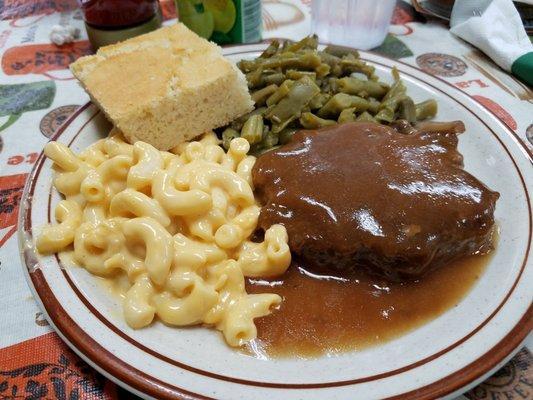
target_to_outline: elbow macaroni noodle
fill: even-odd
[[[283,226],[275,225],[266,230],[263,243],[256,243],[248,240],[257,225],[260,209],[254,200],[251,173],[256,158],[247,155],[250,146],[244,138],[234,139],[227,154],[222,150],[214,133],[205,134],[200,140],[182,144],[168,152],[161,152],[147,143],[137,142],[133,145],[126,143],[118,132],[112,130],[110,138],[100,140],[76,156],[68,147],[52,141],[45,146],[45,154],[53,160],[56,171],[54,185],[65,197],[54,210],[58,225],[45,227],[36,244],[40,253],[60,252],[73,244],[75,260],[91,273],[111,279],[118,279],[120,273],[126,274],[130,285],[125,295],[123,309],[125,320],[133,328],[141,328],[150,324],[156,316],[168,324],[179,326],[207,324],[221,330],[229,346],[239,346],[257,336],[254,318],[268,315],[281,301],[280,295],[272,294],[246,294],[244,277],[270,277],[284,273],[291,262],[287,233]]]

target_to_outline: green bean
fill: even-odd
[[[355,72],[359,72],[364,74],[369,78],[374,75],[375,69],[373,66],[367,64],[363,61],[358,59],[350,59],[346,58],[341,60],[340,65],[344,74],[348,75]]]
[[[415,123],[417,119],[416,107],[413,101],[410,97],[406,96],[400,100],[398,106],[398,113],[397,118],[401,119],[406,120],[410,123]]]
[[[343,74],[342,67],[338,64],[331,68],[330,74],[335,77],[339,78],[342,77]]]
[[[357,50],[341,46],[335,45],[328,45],[323,51],[328,54],[333,55],[340,58],[341,57],[348,55],[352,55],[356,58],[359,58],[359,53]]]
[[[343,93],[338,93],[331,98],[318,112],[318,116],[325,118],[336,118],[344,109],[349,108],[354,108],[358,111],[366,111],[370,106],[370,102],[367,100],[357,96],[350,95]]]
[[[278,135],[279,137],[279,143],[283,145],[284,144],[288,143],[291,139],[293,135],[297,132],[297,129],[291,128],[284,128],[284,129],[280,131]]]
[[[299,119],[302,126],[307,129],[317,129],[328,126],[335,125],[338,123],[336,121],[327,119],[323,119],[310,112],[304,112]]]
[[[238,131],[240,131],[242,128],[244,124],[249,118],[250,117],[254,115],[263,115],[268,111],[267,107],[258,107],[250,112],[239,117],[230,123],[230,127]]]
[[[286,39],[288,40],[284,40],[282,43],[281,51],[282,53],[285,52],[288,46],[293,43],[293,41]]]
[[[316,51],[307,51],[300,54],[293,55],[291,54],[278,54],[269,58],[263,59],[259,59],[241,64],[246,72],[252,71],[259,68],[267,69],[278,68],[288,69],[289,68],[294,68],[306,70],[313,70],[321,65],[321,60]]]
[[[264,123],[263,126],[262,138],[264,138],[269,131],[270,133],[270,126]]]
[[[223,147],[226,151],[229,150],[231,140],[240,136],[238,132],[234,129],[230,128],[226,128],[222,133],[222,143]]]
[[[331,117],[334,118],[338,116],[342,110],[348,108],[352,107],[352,96],[345,94],[339,93],[330,98],[324,106],[320,108],[317,115],[323,118],[327,118]]]
[[[396,66],[394,66],[391,71],[391,75],[392,75],[395,82],[398,82],[400,79],[400,75],[398,70]]]
[[[262,83],[265,85],[269,85],[274,84],[279,86],[280,85],[286,80],[285,74],[278,72],[272,74],[266,75],[263,76]]]
[[[287,70],[285,74],[286,78],[293,80],[297,80],[303,77],[303,76],[307,76],[314,80],[316,80],[316,76],[317,76],[316,72],[304,71],[293,70],[291,69],[292,70]]]
[[[272,132],[277,134],[288,127],[290,125],[299,118],[300,113],[294,113],[296,114],[289,116],[286,120],[278,122],[273,121],[272,124]]]
[[[389,89],[389,87],[381,83],[368,80],[364,80],[353,77],[345,77],[337,80],[337,86],[339,91],[345,93],[354,95],[358,95],[362,97],[368,97],[360,95],[364,92],[369,96],[378,99],[382,99]]]
[[[355,112],[355,108],[347,108],[343,110],[342,110],[338,118],[337,122],[340,124],[348,122],[352,122],[356,120]]]
[[[384,107],[390,104],[396,103],[405,95],[406,89],[401,80],[398,80],[392,85],[390,89],[383,98],[382,101],[382,107]]]
[[[256,69],[255,66],[256,64],[254,60],[249,60],[243,59],[238,62],[237,63],[238,68],[244,73],[247,73]]]
[[[397,109],[400,101],[405,95],[406,89],[401,80],[396,80],[382,100],[379,111],[375,117],[377,121],[390,123],[394,120],[394,116]]]
[[[276,106],[265,116],[276,125],[272,127],[274,132],[279,132],[291,121],[299,117],[303,107],[306,106],[313,97],[321,91],[309,77],[304,77],[293,84],[288,94],[277,103]]]
[[[332,96],[326,93],[319,93],[313,97],[308,104],[308,105],[311,111],[312,110],[318,109],[324,106],[331,97]]]
[[[328,75],[331,69],[331,67],[327,64],[323,63],[321,64],[315,68],[316,75],[319,79]]]
[[[256,91],[251,94],[252,99],[256,105],[256,106],[263,105],[266,101],[267,98],[275,92],[278,88],[278,86],[274,84],[270,85]]]
[[[428,100],[424,101],[415,105],[416,113],[416,120],[422,120],[430,118],[433,118],[436,114],[438,110],[437,102],[433,98]]]
[[[378,112],[381,105],[382,104],[378,101],[372,98],[367,99],[368,103],[368,111],[373,114],[377,113]]]
[[[267,132],[264,136],[260,144],[260,147],[265,148],[270,148],[278,144],[279,140],[279,135],[272,132]]]
[[[372,115],[368,112],[366,111],[357,116],[356,121],[359,122],[376,122],[376,121]]]
[[[278,51],[280,44],[278,40],[273,40],[265,50],[259,57],[262,58],[269,58],[276,54]]]
[[[282,83],[279,87],[271,96],[267,98],[266,103],[269,107],[276,104],[283,98],[288,94],[291,88],[295,81],[287,79]]]
[[[297,42],[289,44],[284,50],[285,51],[295,51],[300,50],[305,48],[310,49],[316,49],[318,45],[318,36],[316,35],[310,35],[312,36],[308,36]]]
[[[337,81],[339,80],[335,78],[329,78],[328,81],[329,90],[333,93],[338,93],[339,90]]]
[[[278,54],[277,57],[282,58],[280,59],[289,58],[293,58],[297,56],[298,54],[295,52],[290,51],[286,50]],[[301,54],[303,54],[302,52]]]
[[[330,65],[330,67],[334,67],[334,66],[339,64],[341,60],[341,58],[323,51],[319,51],[318,53],[323,63]]]
[[[329,78],[325,78],[323,79],[317,79],[317,85],[319,85],[321,89],[322,93],[325,93],[331,96],[335,93],[331,90],[331,88],[329,84],[330,79]]]
[[[251,115],[248,119],[244,124],[240,136],[246,139],[250,144],[254,144],[259,142],[262,140],[264,123],[261,115]]]
[[[417,124],[421,120],[435,116],[437,109],[436,101],[432,99],[416,104],[408,95],[397,68],[393,67],[391,73],[394,82],[390,85],[381,81],[377,75],[374,67],[361,59],[357,51],[340,46],[328,46],[322,50],[318,50],[318,40],[316,36],[309,36],[297,42],[273,40],[257,59],[249,60],[241,60],[237,65],[245,75],[256,107],[254,111],[236,119],[229,124],[230,131],[222,134],[223,146],[225,137],[231,137],[242,130],[244,136],[249,137],[252,143],[250,151],[258,153],[264,151],[266,147],[287,143],[296,130],[303,128],[317,128],[335,123],[344,123],[352,121],[375,122],[395,126],[400,123],[409,127]]]
[[[261,67],[254,70],[254,71],[247,74],[246,75],[246,79],[248,84],[248,88],[251,89],[261,86],[262,82],[262,80],[263,68]]]
[[[385,122],[386,123],[391,123],[394,119],[395,113],[393,109],[389,108],[384,108],[380,110],[379,110],[377,114],[374,116],[375,120],[381,123]]]

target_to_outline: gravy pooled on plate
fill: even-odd
[[[287,229],[294,262],[286,273],[273,281],[248,279],[247,290],[251,293],[275,292],[284,299],[279,310],[267,318],[256,319],[259,343],[250,350],[265,352],[271,356],[314,356],[358,349],[393,339],[433,319],[460,302],[482,273],[491,256],[494,206],[498,196],[462,168],[462,156],[458,153],[456,133],[464,129],[462,123],[431,124],[417,131],[409,126],[394,128],[368,123],[355,123],[335,126],[318,131],[299,131],[288,145],[260,156],[253,171],[256,193],[263,205],[258,226],[265,227],[281,222]]]
[[[393,128],[372,123],[355,122],[316,130],[301,131],[295,134],[290,143],[259,157],[254,167],[253,176],[256,193],[263,204],[258,226],[265,228],[280,223],[286,227],[292,252],[308,266],[320,271],[325,267],[345,272],[361,268],[395,281],[417,277],[431,269],[465,256],[490,252],[492,244],[493,213],[499,194],[490,190],[472,175],[462,169],[462,157],[457,150],[458,141],[455,132],[434,132],[414,131],[409,134],[400,133]]]
[[[295,262],[285,274],[273,281],[249,279],[245,289],[249,293],[275,293],[283,298],[280,308],[267,317],[255,319],[259,350],[273,357],[311,357],[361,349],[391,340],[427,323],[458,304],[474,285],[492,257],[492,253],[482,256],[469,256],[452,262],[429,272],[421,279],[404,282],[389,282],[356,270],[348,277],[325,275],[313,275],[306,267]],[[258,351],[250,346],[251,352]]]

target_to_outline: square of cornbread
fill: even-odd
[[[167,150],[184,141],[189,140],[207,131],[224,125],[251,110],[253,105],[244,76],[237,67],[223,57],[218,46],[198,36],[183,24],[179,23],[116,44],[100,48],[96,54],[80,58],[69,67],[89,94],[93,102],[101,108],[108,118],[124,135],[126,139],[132,143],[140,140],[151,144],[161,150]]]

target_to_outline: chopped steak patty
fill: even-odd
[[[259,226],[264,229],[279,222],[286,227],[289,235],[289,244],[294,255],[320,270],[325,268],[348,272],[356,268],[364,268],[371,272],[395,280],[418,277],[428,270],[463,256],[486,253],[491,250],[495,203],[499,196],[462,168],[462,156],[457,150],[458,141],[456,131],[444,131],[437,129],[410,130],[407,134],[383,125],[355,122],[321,129],[297,132],[287,145],[266,153],[257,159],[253,172],[253,179],[257,194],[262,204]]]

